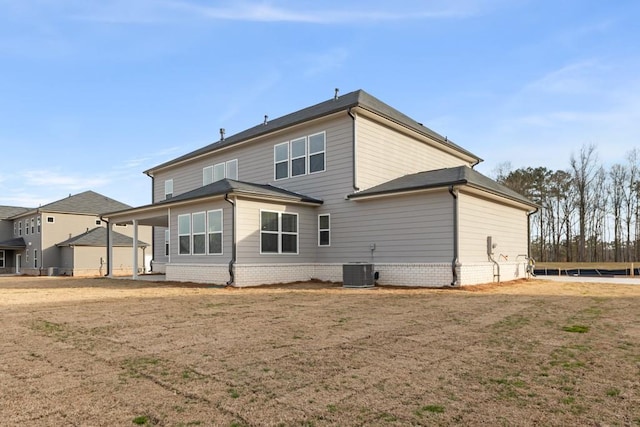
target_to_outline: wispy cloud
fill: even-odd
[[[318,75],[341,68],[344,63],[346,62],[349,57],[349,51],[345,48],[341,47],[337,47],[324,52],[313,55],[308,54],[303,57],[302,60],[306,67],[305,74],[307,76],[314,76]]]
[[[393,3],[380,3],[373,7],[370,2],[347,2],[343,7],[325,8],[321,2],[261,1],[236,1],[221,5],[208,5],[192,0],[114,0],[106,2],[101,0],[68,0],[63,3],[40,0],[31,2],[33,10],[24,5],[18,8],[13,1],[0,0],[0,4],[9,3],[14,15],[26,16],[36,14],[41,15],[41,10],[47,10],[55,14],[76,20],[118,24],[149,24],[171,22],[195,18],[214,20],[257,22],[282,22],[312,24],[372,23],[427,19],[442,19],[466,17],[477,14],[491,5],[496,0],[463,0],[454,2],[439,0],[427,2],[417,1],[404,1]]]
[[[106,178],[89,178],[85,176],[66,174],[61,173],[57,171],[45,170],[35,170],[33,171],[25,171],[22,175],[26,180],[26,184],[32,186],[63,189],[66,191],[75,191],[97,187],[107,184],[110,181]]]

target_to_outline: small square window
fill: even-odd
[[[47,220],[47,223],[54,223],[55,221],[55,217],[51,216],[48,216],[46,220]]]

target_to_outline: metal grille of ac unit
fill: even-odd
[[[373,264],[369,263],[350,263],[343,265],[343,287],[350,287],[359,288],[368,287],[372,287],[375,285]]]

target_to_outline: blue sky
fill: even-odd
[[[640,25],[640,2],[633,0],[599,1],[582,0],[433,0],[361,1],[260,0],[218,1],[190,0],[0,0],[0,205],[35,207],[86,190],[93,190],[134,206],[149,203],[151,181],[142,171],[219,139],[219,128],[231,135],[261,122],[266,113],[271,119],[330,98],[336,86],[343,94],[361,88],[486,160],[476,168],[490,176],[498,164],[510,161],[513,167],[544,166],[553,169],[568,169],[570,155],[586,144],[596,144],[600,161],[606,165],[624,161],[626,152],[640,145]]]

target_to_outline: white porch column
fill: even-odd
[[[107,273],[107,277],[113,277],[113,237],[112,228],[113,226],[111,222],[107,222],[107,232],[108,236],[107,239],[108,243],[107,248],[107,262],[108,266]]]
[[[133,278],[135,281],[138,277],[138,221],[133,219]]]

